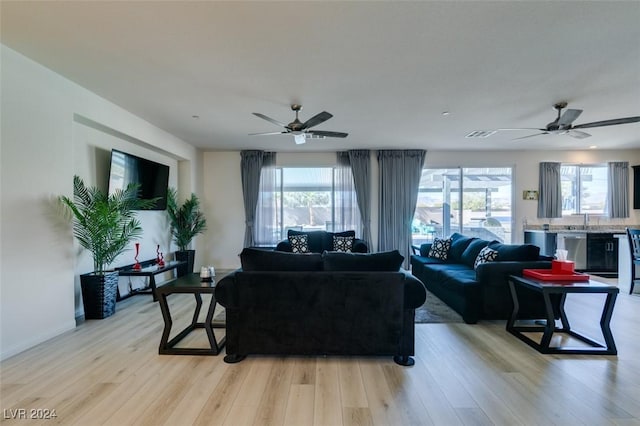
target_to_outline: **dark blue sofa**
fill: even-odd
[[[530,244],[516,245],[501,244],[497,241],[488,241],[455,233],[451,237],[451,246],[446,260],[440,260],[428,256],[432,243],[422,244],[419,248],[419,253],[414,254],[411,259],[412,274],[422,281],[427,289],[461,315],[466,323],[475,323],[480,319],[506,319],[511,315],[513,304],[508,285],[508,275],[522,275],[522,270],[527,268],[538,269],[550,269],[552,258],[539,255],[539,247]],[[544,318],[544,307],[541,295],[522,289],[523,295],[519,294],[521,303],[519,314],[521,318]],[[498,251],[497,260],[478,265],[474,270],[474,263],[481,250],[488,246]],[[556,309],[560,300],[553,299],[553,304]]]
[[[412,365],[414,350],[414,312],[425,300],[426,292],[422,283],[408,272],[399,268],[404,258],[397,251],[365,254],[332,252],[300,254],[245,248],[240,255],[242,268],[226,276],[216,284],[215,299],[226,308],[226,362],[237,362],[250,354],[318,355],[391,355],[399,365]]]

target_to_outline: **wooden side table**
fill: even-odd
[[[617,295],[619,291],[618,287],[594,280],[578,282],[554,281],[545,281],[527,277],[511,275],[509,279],[509,285],[514,307],[506,326],[506,330],[540,352],[546,354],[586,354],[617,355],[617,350],[610,327],[610,323]],[[567,294],[603,293],[607,294],[600,320],[600,326],[603,334],[604,344],[590,338],[571,329],[564,307]],[[545,306],[546,322],[545,326],[516,326],[519,308],[517,287],[526,288],[542,294]],[[589,345],[581,347],[551,347],[550,343],[553,333],[565,333]],[[560,295],[560,320],[563,328],[555,328],[555,317],[551,301],[551,295]],[[543,332],[542,339],[538,342],[523,333],[527,332]]]
[[[158,299],[164,322],[164,328],[159,348],[159,354],[180,355],[218,355],[226,343],[226,336],[218,342],[214,334],[213,328],[225,328],[225,324],[214,324],[213,320],[216,304],[217,304],[214,293],[216,281],[202,281],[198,274],[192,273],[175,279],[156,289]],[[193,294],[196,301],[192,322],[173,338],[169,340],[170,333],[173,323],[167,299],[169,295],[179,293]],[[197,328],[205,328],[210,348],[176,348],[175,345]],[[211,299],[204,322],[197,322],[202,305],[202,294],[211,294]]]

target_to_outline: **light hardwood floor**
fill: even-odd
[[[105,320],[84,322],[74,330],[0,363],[2,424],[127,425],[369,425],[540,425],[605,424],[640,425],[640,295],[629,296],[622,286],[611,325],[620,355],[616,356],[541,355],[505,331],[505,321],[482,322],[478,324],[421,324],[416,326],[416,365],[409,368],[398,366],[389,358],[301,357],[250,357],[238,364],[226,365],[220,356],[160,356],[157,352],[163,324],[159,307],[147,296],[137,296],[119,303],[115,316]],[[567,309],[573,327],[597,333],[601,298],[590,294],[569,297]],[[177,328],[190,318],[193,298],[188,295],[172,295],[170,299]],[[32,409],[55,410],[57,417],[49,421],[11,419],[23,408],[28,418]]]

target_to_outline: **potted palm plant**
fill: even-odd
[[[73,199],[61,195],[60,200],[71,212],[73,233],[81,246],[92,253],[95,271],[81,275],[81,285],[85,315],[85,319],[103,319],[113,314],[115,310],[118,282],[118,271],[108,271],[108,267],[122,253],[127,250],[130,242],[142,235],[142,229],[139,221],[136,217],[135,210],[150,208],[156,200],[142,200],[138,198],[138,184],[130,184],[123,190],[118,190],[109,195],[95,187],[87,187],[80,177],[74,175],[73,188]]]
[[[175,254],[175,260],[187,261],[187,265],[178,267],[177,272],[178,277],[184,275],[193,271],[195,255],[195,250],[189,248],[193,238],[206,230],[206,219],[200,209],[200,205],[197,197],[194,193],[179,206],[177,200],[177,192],[174,188],[170,188],[168,192],[167,203],[167,211],[170,223],[172,237],[178,248]]]

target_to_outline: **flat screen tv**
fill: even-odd
[[[169,172],[169,166],[145,159],[114,149],[111,152],[111,158],[109,180],[109,193],[111,194],[118,189],[124,190],[129,183],[136,183],[140,184],[139,193],[139,198],[144,199],[151,199],[159,197],[155,204],[150,210],[165,210],[167,203],[167,196]]]

